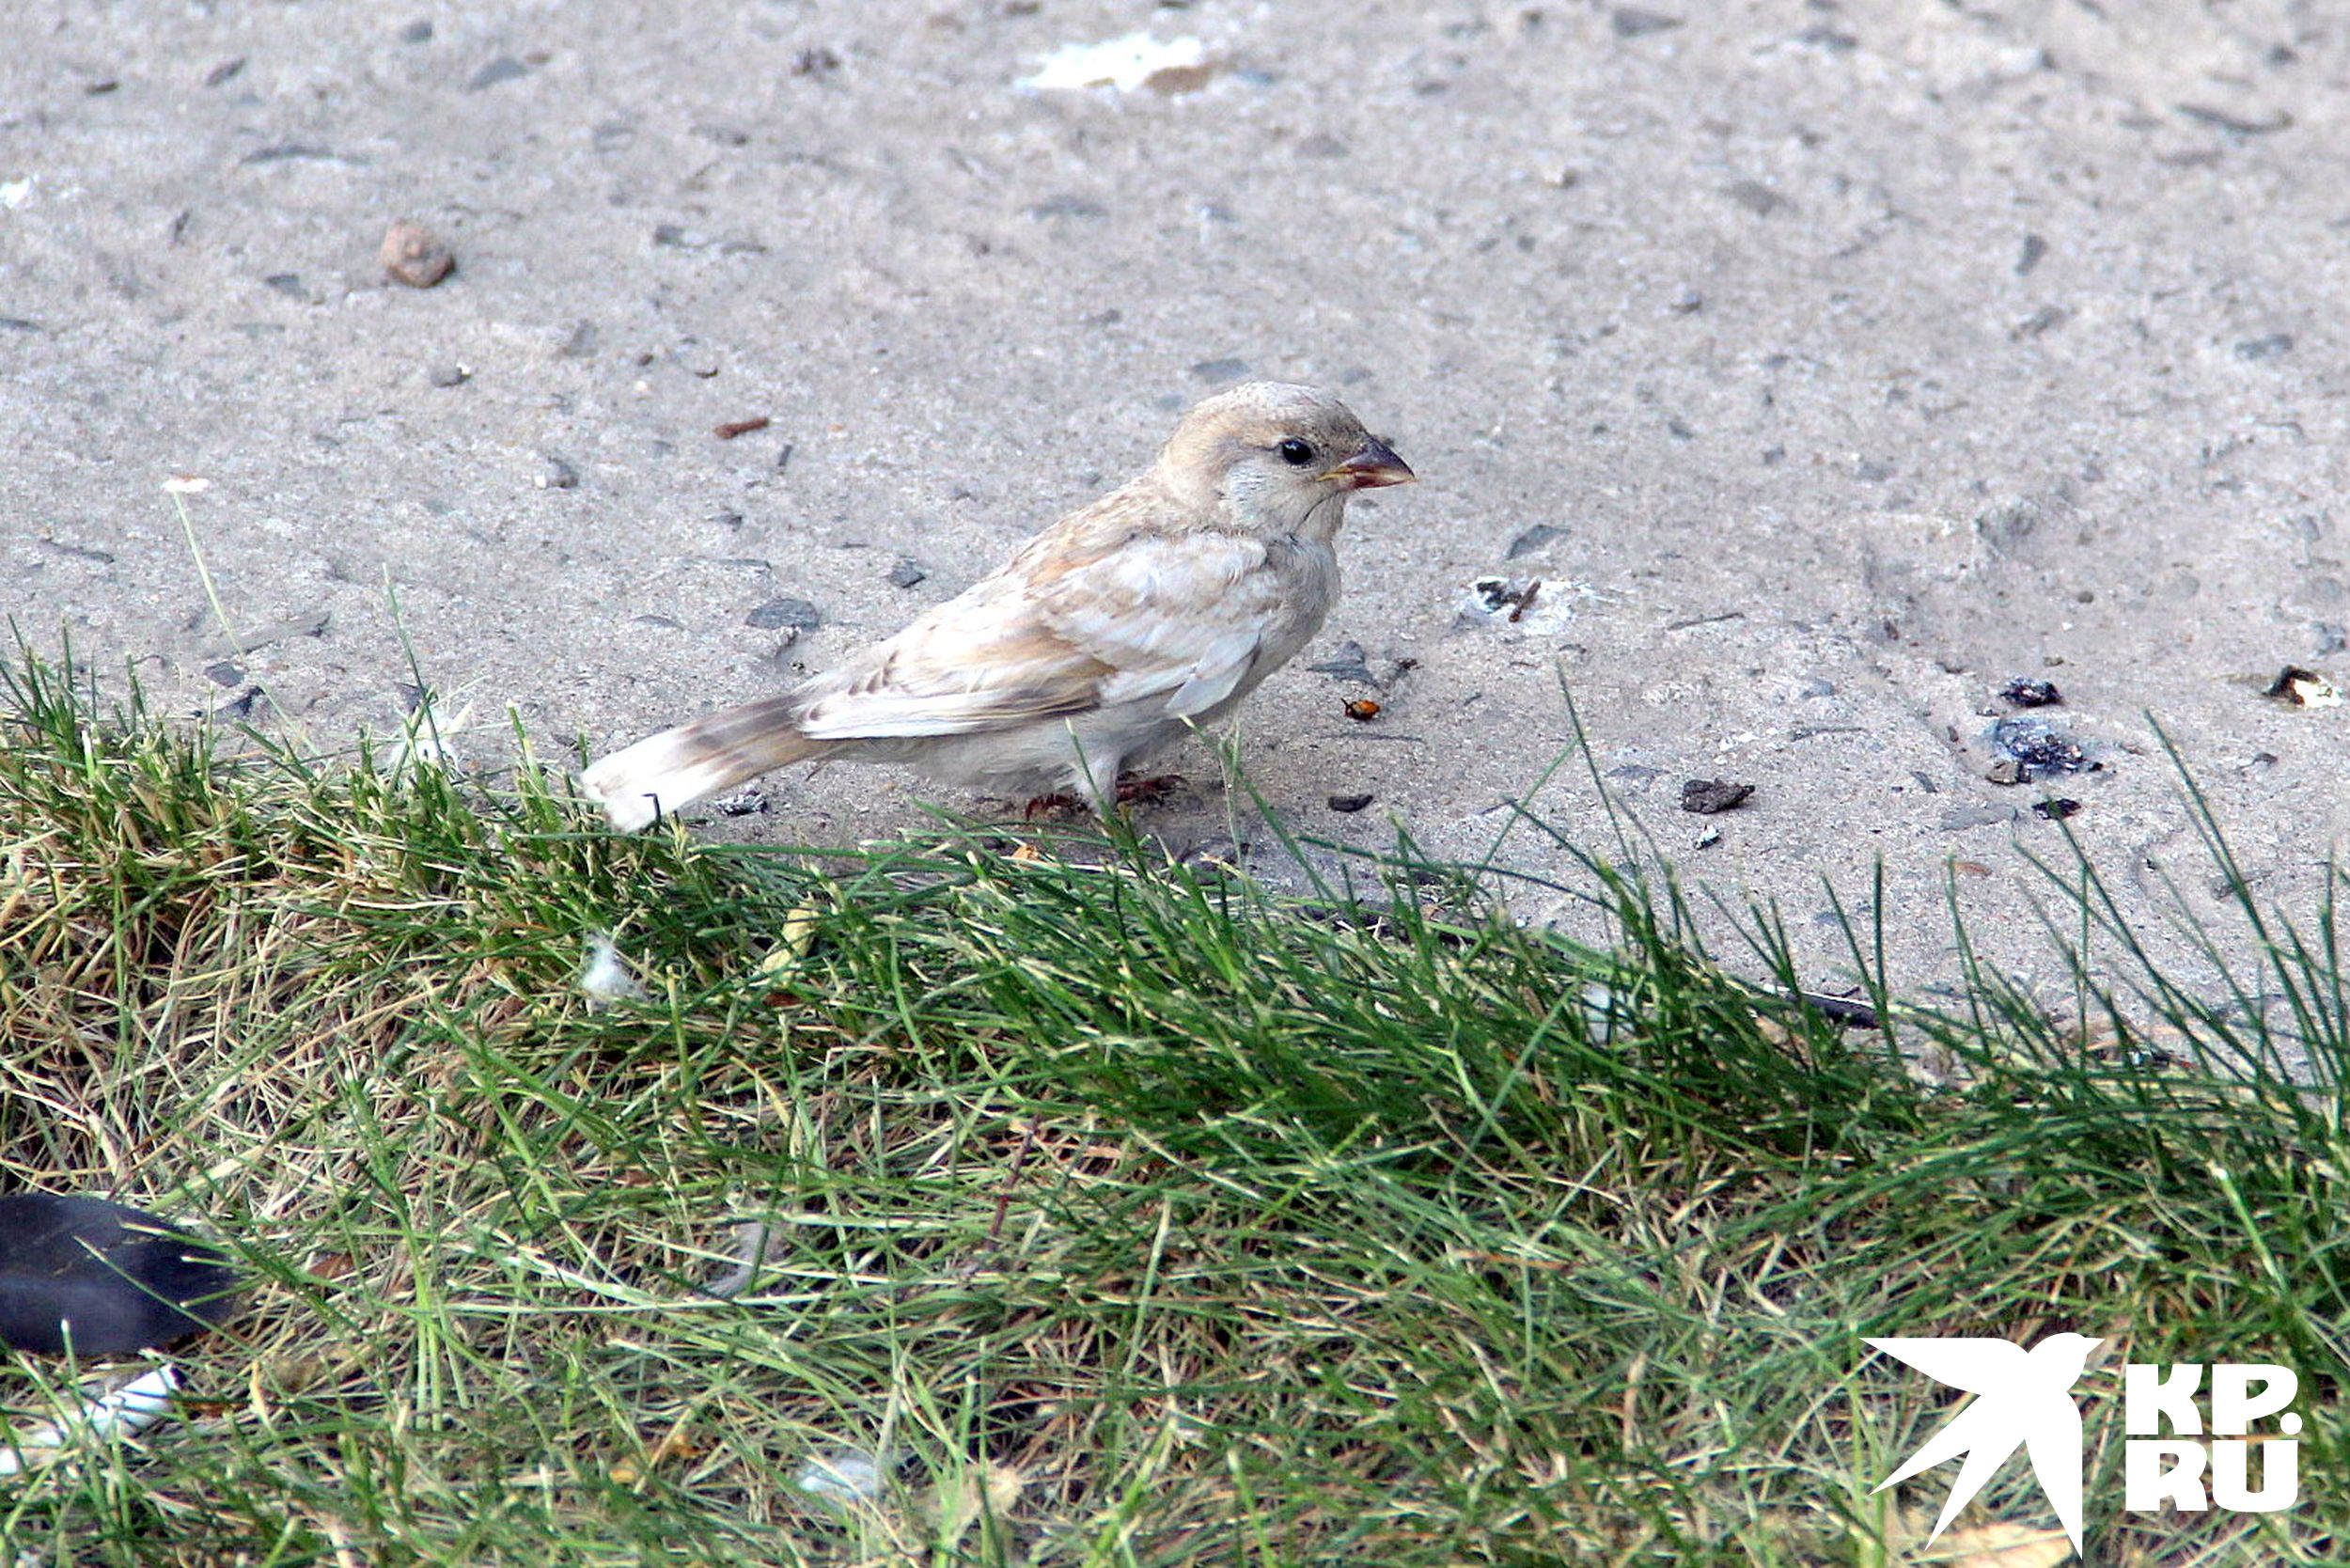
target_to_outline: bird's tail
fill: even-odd
[[[792,721],[791,698],[774,698],[741,705],[653,735],[595,761],[582,775],[586,790],[602,803],[614,828],[630,833],[651,823],[661,814],[786,764],[818,754],[826,745],[803,735]]]

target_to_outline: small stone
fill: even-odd
[[[412,45],[429,42],[434,35],[433,24],[429,20],[418,20],[404,25],[397,35],[399,41]]]
[[[1755,792],[1755,785],[1717,779],[1708,780],[1690,779],[1683,784],[1680,801],[1681,808],[1691,813],[1710,815],[1731,810],[1744,805]]]
[[[710,808],[722,816],[736,818],[767,813],[770,808],[769,799],[762,791],[753,788],[739,792],[715,797],[709,802]]]
[[[1513,560],[1539,550],[1564,534],[1565,530],[1548,524],[1537,524],[1521,532],[1512,542],[1505,553],[1505,559]]]
[[[2041,306],[2011,329],[2011,338],[2017,341],[2039,337],[2064,325],[2071,318],[2072,312],[2065,307],[2050,304]]]
[[[395,281],[415,289],[429,289],[443,280],[454,268],[454,254],[431,229],[404,219],[388,226],[380,248],[379,259],[387,275]]]
[[[2028,713],[2002,717],[1993,724],[1990,734],[1992,748],[2002,760],[1988,776],[1995,783],[2013,783],[2051,775],[2092,771],[2092,765],[2076,742],[2048,718]],[[2009,762],[2014,763],[2013,777],[2000,776]]]
[[[744,623],[749,627],[761,630],[788,629],[795,633],[812,632],[822,624],[822,613],[816,605],[803,599],[786,597],[772,600],[749,611]]]
[[[1354,814],[1361,811],[1372,804],[1375,797],[1370,793],[1334,794],[1327,797],[1326,805],[1332,811],[1342,814]]]
[[[1249,372],[1248,361],[1235,357],[1215,359],[1194,364],[1190,368],[1190,373],[1198,380],[1211,383],[1222,383],[1239,380]]]
[[[829,47],[817,46],[801,50],[794,58],[791,68],[794,76],[822,78],[839,70],[842,63],[840,56]]]
[[[909,557],[901,557],[887,574],[886,579],[890,586],[902,589],[914,588],[928,579],[929,573],[926,568]]]
[[[2246,361],[2258,362],[2282,357],[2293,350],[2295,339],[2292,334],[2277,333],[2263,337],[2238,342],[2234,351],[2237,357]]]
[[[461,364],[451,362],[432,366],[427,369],[427,378],[430,384],[439,388],[448,388],[462,385],[470,379],[471,371]]]
[[[573,465],[559,456],[549,453],[540,455],[543,466],[534,480],[536,487],[541,489],[572,489],[579,483],[579,473]]]
[[[1999,695],[2003,700],[2019,709],[2030,709],[2060,704],[2062,700],[2060,691],[2053,683],[2042,679],[2018,677],[2009,681],[2000,690]]]
[[[263,281],[265,285],[274,290],[294,298],[305,298],[307,294],[299,274],[282,273],[266,276]]]
[[[2044,820],[2060,821],[2072,816],[2081,809],[2081,804],[2076,800],[2061,797],[2047,799],[2034,803],[2031,808],[2034,814]]]
[[[499,56],[480,68],[467,83],[468,89],[478,91],[526,75],[529,68],[521,61],[509,56]]]
[[[1208,86],[1222,68],[1216,62],[1202,62],[1195,65],[1163,67],[1143,79],[1143,87],[1167,96],[1179,96],[1199,91]]]
[[[204,672],[208,679],[224,687],[234,688],[244,682],[245,675],[241,666],[230,661],[222,661],[208,666]]]
[[[1611,26],[1617,37],[1626,39],[1638,38],[1680,27],[1684,24],[1682,18],[1635,8],[1618,8],[1611,15]]]
[[[202,79],[203,86],[210,88],[221,86],[233,78],[243,71],[246,63],[244,56],[236,56],[220,62],[210,69]]]
[[[1733,201],[1757,216],[1770,216],[1787,204],[1786,199],[1758,181],[1747,179],[1732,183],[1724,193]]]

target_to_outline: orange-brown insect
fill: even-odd
[[[1343,711],[1348,717],[1358,722],[1368,722],[1376,718],[1383,711],[1381,703],[1366,698],[1357,698],[1345,702]]]

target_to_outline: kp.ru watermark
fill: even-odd
[[[2123,1366],[2123,1508],[2132,1511],[2223,1509],[2262,1513],[2289,1508],[2298,1499],[2300,1416],[2289,1409],[2299,1389],[2295,1372],[2272,1364],[2128,1363]],[[2027,1350],[2005,1340],[1895,1338],[1864,1341],[1936,1380],[1977,1396],[1877,1486],[1878,1492],[1954,1458],[1964,1458],[1929,1541],[1938,1535],[2020,1448],[2077,1553],[2082,1547],[2084,1441],[2080,1406],[2071,1392],[2099,1340],[2059,1332]],[[2273,1429],[2254,1430],[2273,1416]]]

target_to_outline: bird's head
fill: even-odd
[[[1187,412],[1158,459],[1158,476],[1184,502],[1204,511],[1214,509],[1249,531],[1270,538],[1297,535],[1327,540],[1340,524],[1345,497],[1356,491],[1410,482],[1417,476],[1383,441],[1371,435],[1345,404],[1320,389],[1278,383],[1245,383],[1203,400]]]

